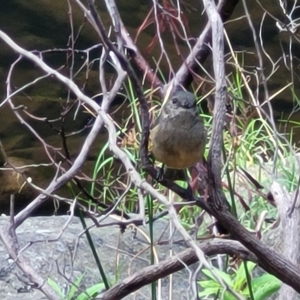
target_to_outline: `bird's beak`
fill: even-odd
[[[182,105],[183,108],[188,109],[196,107],[196,103],[195,102],[192,104],[187,101],[185,101]]]

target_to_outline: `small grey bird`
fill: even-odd
[[[164,164],[169,168],[174,169],[184,169],[192,166],[203,158],[206,142],[206,131],[198,110],[194,94],[181,90],[172,93],[169,98],[163,106],[160,114],[156,120],[150,134],[150,138],[152,142],[152,152],[156,159]]]

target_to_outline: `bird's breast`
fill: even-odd
[[[151,131],[151,137],[153,146],[152,151],[157,160],[166,164],[169,168],[182,169],[189,167],[193,165],[202,158],[206,142],[206,135],[203,123],[199,116],[192,115],[191,113],[181,113],[175,116],[165,118]]]

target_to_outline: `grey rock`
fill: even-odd
[[[55,216],[51,217],[33,217],[26,220],[17,230],[17,235],[20,247],[25,249],[22,253],[28,258],[34,270],[46,280],[50,277],[67,295],[73,281],[74,283],[78,277],[85,274],[80,286],[81,291],[102,281],[79,218],[74,217],[60,236],[61,231],[69,220],[69,216]],[[131,229],[127,228],[122,234],[118,226],[98,227],[93,227],[90,231],[100,259],[109,280],[112,285],[145,267],[150,265],[150,247],[147,239],[149,235],[148,226]],[[44,295],[38,290],[30,287],[28,279],[9,257],[1,241],[0,244],[0,293],[2,300],[11,299],[31,299],[37,300],[46,299]],[[163,260],[170,256],[171,247],[174,254],[187,248],[181,237],[176,231],[172,237],[173,245],[168,244],[170,230],[166,221],[160,220],[154,224],[154,238],[156,242],[163,241],[167,243],[155,246],[159,261]],[[188,299],[189,282],[189,275],[186,269],[173,275],[173,282],[172,286],[173,294],[172,299]],[[146,286],[123,299],[151,299],[150,286]],[[162,283],[162,299],[169,299],[169,278],[163,278]],[[8,217],[0,217],[0,224],[9,221]],[[107,224],[116,221],[108,217],[102,224]],[[88,226],[94,225],[91,220],[86,220]]]

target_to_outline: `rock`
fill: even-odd
[[[29,260],[33,268],[46,280],[50,278],[63,290],[68,290],[71,286],[70,282],[73,282],[84,273],[84,277],[80,285],[81,291],[102,281],[79,218],[73,217],[70,223],[60,236],[61,231],[69,220],[69,216],[55,216],[51,217],[35,217],[29,218],[16,230],[20,248],[32,243],[23,253]],[[122,235],[118,226],[111,226],[97,228],[93,227],[90,231],[102,265],[112,286],[116,283],[146,266],[150,265],[150,252],[148,240],[149,234],[148,228],[142,226],[133,230],[128,227]],[[25,284],[28,280],[17,266],[13,265],[1,241],[0,242],[0,287],[2,300],[15,299],[29,299],[35,300],[47,299],[40,291]],[[189,274],[186,269],[173,275],[173,299],[188,299],[189,281]],[[168,241],[169,230],[167,221],[159,220],[154,223],[154,241]],[[150,286],[146,286],[123,299],[145,299],[151,296]],[[160,262],[170,256],[170,246],[168,242],[155,247]],[[185,249],[185,242],[177,243],[174,242],[183,238],[176,232],[172,238],[173,242],[172,246],[173,255]],[[163,278],[162,283],[162,299],[169,299],[169,278]],[[9,217],[2,216],[0,220],[0,226],[9,221]],[[102,224],[106,224],[117,221],[108,217]],[[88,226],[93,225],[92,220],[86,220]],[[58,241],[48,241],[57,237]]]

